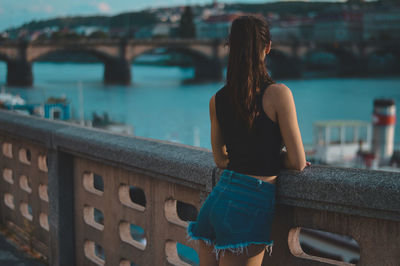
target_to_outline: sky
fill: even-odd
[[[129,11],[136,11],[148,8],[155,7],[176,6],[188,4],[210,4],[213,0],[0,0],[0,31],[4,30],[10,27],[20,26],[24,23],[34,20],[39,20],[61,16],[88,15],[101,14],[112,15]],[[223,3],[235,3],[239,2],[246,3],[256,3],[275,2],[280,0],[224,0]],[[335,0],[319,0],[320,1],[331,2]],[[308,2],[313,0],[304,0]],[[343,0],[337,0],[335,1],[345,1]]]

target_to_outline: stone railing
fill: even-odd
[[[195,241],[188,241],[186,234],[187,222],[194,219],[204,199],[218,180],[221,170],[216,168],[208,150],[148,139],[111,134],[104,131],[79,127],[63,122],[57,122],[0,111],[0,164],[2,175],[0,179],[0,222],[46,257],[50,265],[189,265],[196,261],[183,255],[199,249]],[[299,244],[299,227],[326,231],[351,237],[358,241],[360,257],[358,265],[397,265],[400,260],[400,195],[400,176],[396,173],[312,166],[302,172],[286,171],[280,175],[278,186],[278,202],[272,237],[275,242],[272,256],[264,256],[264,265],[326,265],[332,263],[339,265],[353,265],[348,263],[319,258],[305,254]]]

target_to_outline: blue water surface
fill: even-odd
[[[180,142],[185,144],[199,146],[210,149],[209,100],[214,93],[223,86],[223,82],[199,84],[184,84],[183,80],[193,77],[195,71],[191,68],[132,65],[132,86],[107,86],[103,84],[103,65],[99,63],[54,63],[38,62],[34,63],[33,68],[35,83],[32,89],[5,87],[6,63],[0,62],[0,85],[13,94],[18,93],[29,102],[36,103],[42,102],[49,97],[59,97],[65,94],[72,104],[73,116],[78,117],[80,106],[78,84],[81,83],[83,100],[84,119],[91,119],[93,111],[99,114],[107,112],[111,119],[134,126],[134,135],[145,137]],[[304,142],[308,144],[312,144],[312,123],[319,120],[346,119],[370,121],[373,107],[373,100],[378,97],[392,98],[400,104],[400,77],[386,77],[382,78],[315,78],[281,81],[291,88],[295,100],[300,128]],[[400,142],[400,127],[396,126],[395,138],[396,142]],[[399,107],[396,114],[399,116]]]

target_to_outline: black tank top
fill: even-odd
[[[282,139],[278,123],[272,121],[263,111],[255,118],[252,132],[249,132],[243,120],[239,118],[230,101],[228,94],[228,88],[226,85],[216,93],[215,101],[217,118],[227,150],[229,161],[227,169],[244,174],[263,176],[268,176],[277,175],[283,166],[280,160],[280,155],[283,145]],[[262,96],[265,90],[270,84],[265,84],[261,89],[261,93],[257,100],[262,107]]]

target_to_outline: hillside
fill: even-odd
[[[27,29],[26,30],[31,31],[56,26],[59,28],[71,28],[82,25],[88,26],[111,27],[139,27],[153,25],[161,21],[157,16],[157,13],[165,12],[169,8],[159,8],[161,9],[146,10],[135,12],[129,12],[120,14],[113,16],[76,16],[55,18],[47,20],[32,21],[23,25],[13,30]],[[254,4],[241,3],[237,4],[225,4],[224,11],[239,11],[253,13],[262,13],[266,14],[270,12],[275,13],[283,17],[297,15],[303,16],[312,13],[317,13],[329,9],[338,9],[348,4],[341,2],[315,2],[291,1],[289,2],[281,2]],[[361,2],[363,0],[352,0],[352,2],[360,2],[356,5],[361,5],[365,7],[372,7],[381,4],[381,1],[375,2]],[[194,6],[198,14],[202,9],[212,7],[209,5],[203,6]],[[174,9],[172,6],[170,9]]]

